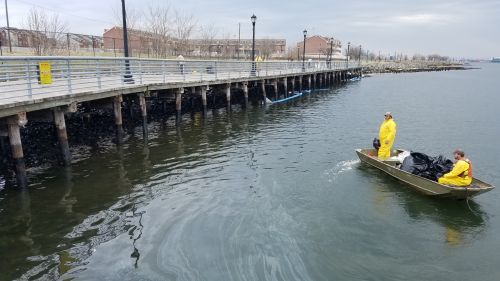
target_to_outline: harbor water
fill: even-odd
[[[473,162],[475,176],[496,186],[500,186],[498,163],[500,132],[500,65],[484,63],[474,70],[378,75],[306,95],[282,105],[250,108],[246,111],[236,108],[229,114],[224,110],[211,112],[205,122],[199,114],[185,115],[181,127],[152,121],[149,141],[145,145],[140,128],[119,148],[105,139],[96,146],[71,147],[75,163],[69,168],[44,166],[29,170],[31,186],[27,191],[8,189],[0,179],[0,280],[233,280],[500,280],[500,191],[496,189],[467,202],[429,198],[412,190],[403,183],[359,162],[353,149],[371,146],[386,111],[391,111],[398,126],[395,146],[434,155],[443,154],[451,158],[453,149],[462,148]]]

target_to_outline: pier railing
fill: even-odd
[[[54,96],[75,94],[84,92],[101,91],[144,85],[172,83],[214,82],[239,78],[260,78],[290,75],[301,75],[332,70],[344,70],[358,66],[356,62],[334,61],[330,62],[306,62],[303,68],[302,62],[268,61],[257,62],[245,61],[186,60],[170,60],[127,58],[64,57],[0,57],[0,105],[22,101],[27,101]]]

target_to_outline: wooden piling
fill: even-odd
[[[273,84],[274,92],[275,96],[275,100],[278,100],[279,99],[278,86],[278,80],[276,79],[274,79]]]
[[[231,111],[231,83],[227,83],[226,86],[225,91],[226,95],[227,109],[229,111]]]
[[[248,101],[249,103],[248,96],[248,82],[243,82],[242,85],[244,96],[244,107],[247,108],[248,106]]]
[[[142,120],[143,134],[144,139],[147,139],[148,135],[148,131],[147,114],[147,106],[144,93],[139,93],[138,95],[139,103],[141,111]]]
[[[266,88],[265,85],[266,81],[265,80],[261,80],[261,87],[263,94],[263,99],[265,105],[267,102]]]
[[[122,111],[122,106],[121,104],[123,100],[122,95],[118,95],[113,98],[113,105],[115,121],[116,129],[116,143],[118,144],[122,144],[123,142],[123,138],[124,132],[123,132]]]
[[[200,88],[202,101],[203,111],[203,117],[207,118],[207,97],[206,93],[207,93],[208,86],[201,86]]]
[[[182,95],[184,92],[184,88],[178,88],[175,93],[176,111],[176,124],[179,125],[181,121],[182,113]]]
[[[292,92],[291,90],[292,94],[293,95],[295,91],[295,79],[297,78],[293,77],[292,76],[291,82],[292,88]]]
[[[287,98],[288,96],[288,80],[285,76],[285,78],[283,78],[284,92],[284,98]]]
[[[7,118],[9,140],[11,147],[12,157],[14,161],[16,173],[17,182],[19,187],[23,188],[27,187],[27,179],[26,168],[25,163],[19,126],[26,124],[27,120],[26,117],[26,113],[21,113]]]
[[[310,77],[313,75],[308,75],[308,86],[309,90],[312,90],[313,86],[312,88],[311,82],[312,78]]]
[[[61,108],[57,107],[53,109],[54,123],[56,127],[57,135],[59,142],[63,163],[66,166],[70,166],[71,162],[71,154],[69,149],[69,145],[66,127],[65,122],[65,117],[64,112]]]
[[[303,76],[299,76],[299,90],[301,93],[303,89],[302,84]]]

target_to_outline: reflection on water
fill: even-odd
[[[30,191],[0,190],[0,280],[25,279],[54,280],[60,279],[87,280],[429,280],[477,279],[478,273],[485,280],[498,280],[496,264],[500,263],[498,252],[500,225],[490,217],[500,210],[496,190],[469,202],[472,212],[464,201],[438,200],[421,195],[376,169],[367,167],[355,159],[354,148],[369,147],[385,111],[394,111],[398,124],[397,145],[436,154],[460,146],[473,155],[477,175],[498,186],[494,173],[499,147],[495,141],[500,137],[500,131],[494,130],[497,106],[481,107],[486,103],[500,106],[497,90],[500,85],[490,85],[500,73],[486,71],[480,72],[452,72],[388,75],[377,76],[327,91],[317,92],[303,99],[277,107],[253,107],[246,111],[235,108],[228,115],[225,109],[210,111],[206,120],[199,113],[184,117],[182,127],[176,128],[174,119],[151,122],[148,141],[143,140],[140,127],[119,149],[109,141],[73,148],[75,163],[71,168],[44,168],[34,174]],[[481,122],[473,123],[454,108],[433,107],[450,100],[462,100]],[[466,143],[458,143],[465,125],[469,135]],[[472,87],[468,81],[469,75],[482,82]]]
[[[411,219],[418,221],[431,221],[442,227],[443,241],[451,246],[455,246],[469,243],[474,240],[478,239],[478,235],[486,229],[488,217],[487,214],[482,211],[480,205],[473,201],[441,199],[437,198],[430,198],[419,193],[406,184],[396,179],[373,167],[361,163],[357,168],[370,177],[376,177],[378,180],[373,185],[374,195],[373,202],[377,210],[383,212],[387,205],[386,198],[397,199],[399,204]]]

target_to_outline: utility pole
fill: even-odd
[[[8,7],[7,0],[5,0],[6,19],[7,23],[7,30],[8,40],[9,48],[9,52],[12,53],[12,48],[10,32],[9,18],[8,13]]]

